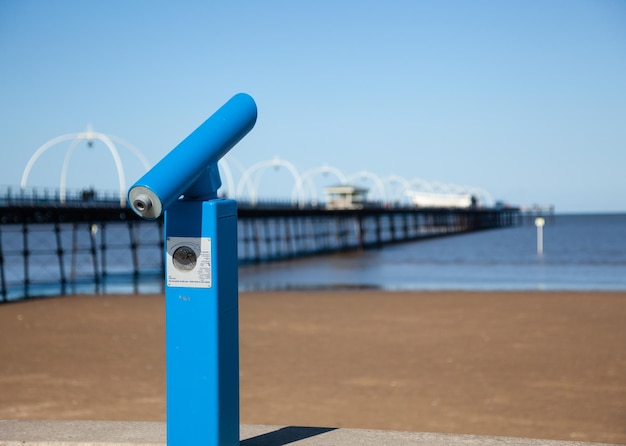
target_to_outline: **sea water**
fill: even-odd
[[[240,268],[240,290],[253,290],[343,288],[372,288],[389,290],[626,290],[626,215],[560,215],[546,219],[546,225],[543,229],[543,253],[538,253],[537,229],[531,220],[519,226],[464,234],[389,246],[381,249],[339,254],[250,266]]]
[[[332,254],[239,267],[239,291],[307,289],[357,289],[368,288],[386,290],[603,290],[626,291],[626,214],[613,215],[558,215],[546,219],[546,225],[543,229],[543,253],[537,251],[537,229],[531,219],[517,226],[384,246],[378,249]],[[83,239],[71,240],[72,232],[68,230],[62,234],[65,246],[78,246],[78,251],[67,252],[65,261],[66,275],[71,276],[75,270],[77,279],[67,284],[64,293],[162,293],[164,285],[160,265],[162,260],[157,227],[138,226],[134,243],[139,243],[140,275],[134,274],[133,260],[128,248],[131,242],[127,227],[109,228],[106,257],[108,275],[95,287],[88,231],[80,232]],[[62,289],[59,283],[59,268],[51,226],[35,225],[32,230],[30,246],[31,253],[29,295],[59,295]],[[23,298],[23,258],[20,232],[10,232],[4,227],[1,236],[5,264],[3,280],[17,284],[9,290],[8,300]]]

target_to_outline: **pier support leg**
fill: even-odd
[[[4,251],[3,250],[2,242],[1,225],[0,228],[0,296],[2,296],[2,301],[8,301],[8,293],[6,284],[5,269]]]
[[[23,264],[24,278],[23,282],[24,286],[24,297],[30,297],[30,277],[29,262],[30,258],[29,239],[28,235],[29,231],[28,229],[28,225],[25,221],[22,226],[22,238],[23,248],[22,252],[23,256]]]
[[[365,246],[365,233],[364,218],[361,214],[357,218],[357,225],[356,229],[357,233],[356,236],[358,243],[358,248],[359,250],[363,250]]]
[[[128,228],[130,244],[132,262],[133,266],[133,282],[135,293],[139,292],[138,291],[139,271],[139,246],[137,232],[138,234],[136,223],[132,221],[128,221]]]
[[[59,222],[55,222],[54,227],[56,246],[56,251],[59,268],[60,279],[60,283],[61,287],[60,292],[61,295],[65,295],[66,293],[67,278],[66,277],[64,261],[64,253],[61,234],[62,233],[61,226]]]

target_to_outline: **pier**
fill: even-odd
[[[0,188],[0,302],[46,295],[122,292],[131,286],[135,292],[162,292],[165,268],[163,254],[165,246],[163,220],[146,221],[139,218],[126,204],[126,174],[117,145],[129,149],[148,171],[150,163],[133,145],[117,137],[94,131],[90,126],[83,132],[61,135],[46,142],[33,153],[23,172],[19,186]],[[494,205],[489,193],[481,188],[425,181],[419,178],[406,179],[396,175],[381,177],[372,172],[362,171],[347,175],[333,166],[325,165],[302,171],[287,160],[275,157],[246,167],[232,159],[220,158],[216,167],[223,184],[217,190],[219,195],[238,201],[237,237],[238,263],[242,266],[340,252],[382,248],[386,245],[481,230],[511,226],[520,222],[518,208]],[[107,149],[115,163],[119,190],[111,193],[93,189],[69,190],[67,183],[70,161],[76,150],[85,149]],[[59,189],[36,188],[28,185],[29,178],[38,176],[32,170],[42,155],[60,149],[65,152],[60,170]],[[268,198],[269,194],[261,192],[262,178],[281,169],[289,174],[291,183],[280,191],[282,201]],[[334,178],[335,183],[320,191],[314,180],[320,176]]]
[[[61,201],[58,194],[17,189],[17,193],[8,191],[0,197],[0,302],[50,294],[99,293],[114,292],[123,285],[131,284],[135,292],[142,292],[142,284],[151,283],[150,293],[162,282],[164,273],[163,254],[164,244],[162,219],[151,221],[142,220],[128,208],[120,205],[119,196],[81,191],[67,192]],[[351,208],[332,208],[323,203],[311,204],[258,201],[254,202],[238,201],[238,256],[240,265],[294,259],[306,256],[380,248],[392,244],[515,225],[521,221],[518,208],[427,208],[404,205],[398,206],[374,202]]]

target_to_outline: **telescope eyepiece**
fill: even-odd
[[[133,202],[133,205],[135,209],[142,213],[149,211],[152,207],[152,201],[148,195],[144,194],[141,194],[137,196]]]
[[[129,190],[128,202],[133,211],[143,218],[150,220],[158,218],[162,212],[162,204],[158,196],[148,188],[143,186],[134,186]]]

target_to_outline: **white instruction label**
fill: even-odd
[[[168,237],[166,250],[167,254],[166,270],[167,280],[167,286],[174,287],[211,288],[212,273],[211,266],[211,239],[198,237]]]

